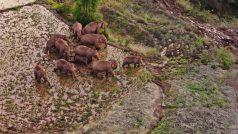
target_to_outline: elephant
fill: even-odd
[[[100,29],[104,29],[105,32],[105,22],[103,21],[93,21],[95,22],[91,22],[84,27],[82,31],[83,34],[88,34],[93,33],[98,34]]]
[[[80,37],[82,33],[82,25],[78,22],[77,22],[73,24],[72,28],[74,35],[78,38],[76,39],[80,39]]]
[[[92,61],[92,57],[93,57],[98,60],[99,60],[98,52],[97,51],[86,46],[79,45],[81,46],[77,46],[75,50],[75,60],[78,60],[83,62],[87,65],[88,63]],[[84,57],[86,58],[83,58]]]
[[[97,75],[97,73],[102,72],[106,72],[106,80],[108,80],[108,75],[111,74],[114,78],[115,74],[113,70],[115,70],[117,68],[117,64],[116,60],[111,60],[107,61],[101,60],[102,61],[97,61],[93,63],[92,68],[92,72],[91,72],[94,76],[95,78]]]
[[[58,39],[62,39],[68,42],[70,41],[67,39],[67,36],[59,34],[54,34],[52,35],[51,35],[50,39],[47,41],[46,46],[46,50],[45,48],[46,53],[51,53],[55,48],[56,50],[56,48],[55,44]]]
[[[134,67],[135,69],[137,64],[139,68],[140,64],[142,64],[142,58],[140,56],[136,56],[130,55],[132,56],[128,56],[124,58],[122,66],[124,69],[125,65],[128,65],[129,68],[130,64],[134,64]]]
[[[59,53],[60,57],[65,59],[68,60],[69,58],[69,53],[70,49],[68,44],[65,40],[61,39],[57,39],[56,43],[55,41],[55,46],[57,50]]]
[[[37,82],[37,83],[41,83],[42,77],[43,79],[43,80],[49,84],[51,86],[50,82],[49,82],[46,69],[41,65],[39,65],[39,64],[35,66],[34,71],[34,75]]]
[[[77,80],[76,74],[75,73],[75,69],[76,71],[74,64],[73,64],[69,62],[64,59],[60,59],[56,61],[54,70],[52,71],[57,72],[59,71],[61,73],[65,73],[66,75],[70,74],[74,77],[73,78]]]
[[[81,35],[80,42],[79,44],[91,47],[97,50],[100,50],[104,44],[104,48],[108,47],[107,46],[107,40],[105,36],[104,35],[96,34],[87,34],[82,36]]]

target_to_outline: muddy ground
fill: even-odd
[[[92,122],[96,119],[100,119],[100,114],[104,113],[116,102],[122,100],[129,94],[134,94],[133,92],[144,87],[144,82],[138,77],[146,71],[142,68],[134,70],[122,70],[121,66],[122,58],[128,54],[123,51],[110,46],[105,50],[100,51],[100,59],[116,59],[120,65],[116,71],[116,78],[110,79],[107,83],[102,74],[97,78],[89,76],[91,64],[87,66],[77,65],[77,76],[80,81],[75,81],[69,76],[63,76],[53,72],[54,64],[55,60],[58,59],[57,55],[48,55],[44,53],[45,44],[51,34],[63,34],[69,36],[71,41],[70,45],[72,50],[76,42],[72,37],[69,26],[59,20],[49,11],[41,5],[32,5],[0,13],[0,58],[0,132],[8,132],[12,133],[25,132],[58,132],[78,130],[82,132],[83,128],[88,122]],[[34,80],[33,73],[34,66],[38,63],[42,64],[47,70],[50,82],[54,86],[50,87],[44,84],[36,84]],[[152,103],[148,105],[157,105],[156,98],[161,97],[159,92],[152,98],[144,98]],[[158,86],[154,85],[152,90],[160,90]],[[153,106],[148,109],[151,112],[156,109]],[[145,119],[147,121],[151,123],[152,119]],[[154,117],[153,122],[159,118]],[[148,131],[148,125],[144,127]]]

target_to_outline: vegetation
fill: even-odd
[[[192,0],[194,1],[186,0],[177,0],[177,2],[184,10],[186,14],[192,17],[194,17],[203,22],[206,22],[218,25],[218,26],[227,27],[237,27],[238,21],[237,17],[238,15],[238,1],[228,1],[224,0],[216,1],[209,0],[211,1],[199,0]]]
[[[200,101],[202,105],[207,106],[205,107],[209,107],[216,106],[223,107],[225,103],[225,101],[220,92],[219,86],[218,83],[214,82],[211,78],[207,77],[204,81],[200,82],[189,82],[188,85],[188,89],[191,91],[194,101]]]
[[[204,22],[214,23],[219,21],[219,20],[218,16],[217,16],[213,14],[208,10],[201,10],[200,6],[195,6],[188,0],[177,0],[178,4],[183,7],[186,13],[191,16],[195,17]]]
[[[65,3],[58,3],[53,0],[47,0],[50,5],[59,13],[61,14],[65,14],[70,13],[70,7]]]
[[[98,9],[101,2],[101,0],[75,0],[75,1],[72,6],[65,3],[67,2],[62,3],[58,3],[53,0],[47,0],[50,5],[59,13],[64,15],[71,14],[73,15],[73,19],[77,21],[81,22],[82,25],[85,25],[92,21],[101,20],[102,20],[102,16]]]
[[[99,3],[100,5],[100,0],[76,0],[72,9],[72,12],[75,19],[76,20],[82,23],[82,25],[85,25],[92,21],[99,20],[103,19],[102,18],[102,16],[99,12],[98,9]]]
[[[228,49],[224,48],[219,48],[221,49],[217,49],[216,54],[217,52],[217,58],[218,62],[222,65],[222,68],[227,70],[228,69],[229,69],[233,66],[234,62],[234,58],[232,54]]]
[[[173,126],[168,118],[164,117],[160,122],[150,133],[151,134],[176,134],[178,133],[175,127]]]
[[[207,65],[208,65],[209,61],[210,63],[212,59],[211,55],[210,55],[208,50],[203,50],[201,54],[199,56],[202,64]]]

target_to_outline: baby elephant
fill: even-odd
[[[91,60],[92,62],[92,57],[93,57],[98,60],[99,60],[98,52],[97,51],[86,46],[77,46],[75,50],[75,59],[79,59],[81,57],[85,57],[85,62],[83,62],[87,65]]]
[[[128,56],[124,58],[122,66],[124,69],[125,65],[128,65],[129,68],[130,64],[134,64],[134,67],[135,69],[137,64],[139,68],[140,64],[142,64],[142,58],[139,56]]]
[[[92,46],[91,47],[96,49],[99,50],[102,48],[106,48],[107,46],[107,40],[105,36],[104,35],[96,34],[88,34],[81,36],[80,40],[80,44],[88,46]]]
[[[60,71],[58,72],[63,73],[67,75],[70,74],[73,76],[74,80],[76,79],[77,80],[76,74],[75,73],[75,69],[76,71],[74,64],[71,63],[63,59],[60,59],[56,61],[55,67],[53,71],[56,72]]]
[[[108,80],[108,76],[109,72],[114,78],[115,74],[113,70],[115,70],[117,68],[117,64],[116,60],[110,60],[108,61],[97,61],[93,63],[92,69],[92,73],[96,78],[97,74],[97,73],[102,72],[106,72],[106,80]]]
[[[55,46],[57,50],[59,53],[60,57],[65,59],[68,60],[69,58],[69,53],[70,49],[66,41],[62,39],[57,39],[56,44],[55,42]]]
[[[52,37],[47,41],[46,45],[46,49],[45,49],[47,53],[52,52],[55,48],[56,50],[56,48],[55,44],[58,39],[63,39],[67,41],[69,41],[65,35],[58,34],[54,34],[50,36]]]
[[[43,80],[49,84],[50,87],[51,85],[48,79],[46,70],[45,70],[43,66],[39,65],[35,65],[37,66],[34,68],[34,75],[37,82],[37,83],[41,83],[42,77],[43,79]]]
[[[77,38],[78,39],[80,39],[80,37],[82,33],[82,25],[79,23],[77,22],[73,24],[72,28],[73,32]]]

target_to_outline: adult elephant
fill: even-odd
[[[105,36],[104,35],[96,34],[88,34],[81,36],[79,45],[80,43],[80,45],[84,45],[95,49],[98,50],[100,50],[102,48],[106,48],[107,46],[107,40]]]
[[[100,29],[104,29],[105,32],[105,22],[103,21],[93,21],[95,22],[91,22],[84,27],[82,31],[82,34],[88,34],[93,33],[98,34]]]

